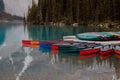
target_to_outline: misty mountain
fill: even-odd
[[[5,12],[5,6],[3,0],[0,0],[0,20],[4,20],[4,21],[8,20],[6,21],[10,20],[8,21],[15,20],[22,20],[22,18],[17,16],[14,16],[10,14]]]
[[[21,17],[9,14],[3,11],[0,11],[0,21],[3,20],[4,21],[8,21],[19,20],[23,20],[23,18]]]
[[[27,14],[28,8],[29,7],[32,5],[32,0],[0,0],[0,20],[22,20],[22,17],[25,15],[23,14]],[[37,2],[39,0],[35,0],[37,4]]]

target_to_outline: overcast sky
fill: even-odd
[[[4,1],[5,9],[6,12],[11,14],[14,15],[20,16],[24,16],[24,12],[26,14],[28,10],[28,6],[31,6],[32,2],[32,0],[2,0]],[[37,2],[39,0],[35,0],[37,4]]]

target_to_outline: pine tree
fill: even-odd
[[[63,22],[69,24],[76,22],[79,23],[86,23],[86,24],[90,22],[100,22],[106,20],[115,21],[117,21],[115,20],[120,21],[120,0],[40,0],[38,1],[38,5],[36,4],[35,4],[34,0],[32,2],[32,7],[29,7],[28,11],[27,20],[29,22],[39,24],[43,23],[56,22],[54,23],[59,22]]]

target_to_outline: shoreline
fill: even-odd
[[[72,24],[66,24],[62,22],[51,22],[45,23],[45,22],[41,24],[35,24],[31,22],[23,22],[24,24],[29,25],[45,25],[56,26],[60,26],[60,27],[64,26],[68,26],[69,25],[69,26],[78,27],[81,25],[92,26],[94,26],[102,28],[120,28],[120,22],[119,21],[113,22],[115,21],[109,21],[105,22],[98,22],[88,23],[84,24],[86,23],[82,24],[76,22],[70,23]]]
[[[19,23],[23,24],[23,20],[10,20],[12,21],[8,20],[0,20],[0,23]]]

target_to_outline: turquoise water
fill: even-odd
[[[68,35],[73,35],[78,33],[96,31],[102,31],[101,28],[95,28],[86,26],[74,27],[67,26],[63,27],[43,26],[25,26],[22,24],[15,24],[11,23],[7,24],[3,23],[5,24],[0,24],[0,80],[119,80],[120,78],[120,57],[118,56],[109,56],[105,58],[104,59],[99,56],[93,56],[95,55],[87,56],[79,56],[79,54],[73,53],[75,54],[70,54],[68,53],[64,54],[58,53],[60,54],[52,54],[56,52],[43,51],[36,48],[35,49],[27,47],[22,47],[21,42],[21,40],[25,39],[36,40],[52,40],[61,39],[63,36]]]

